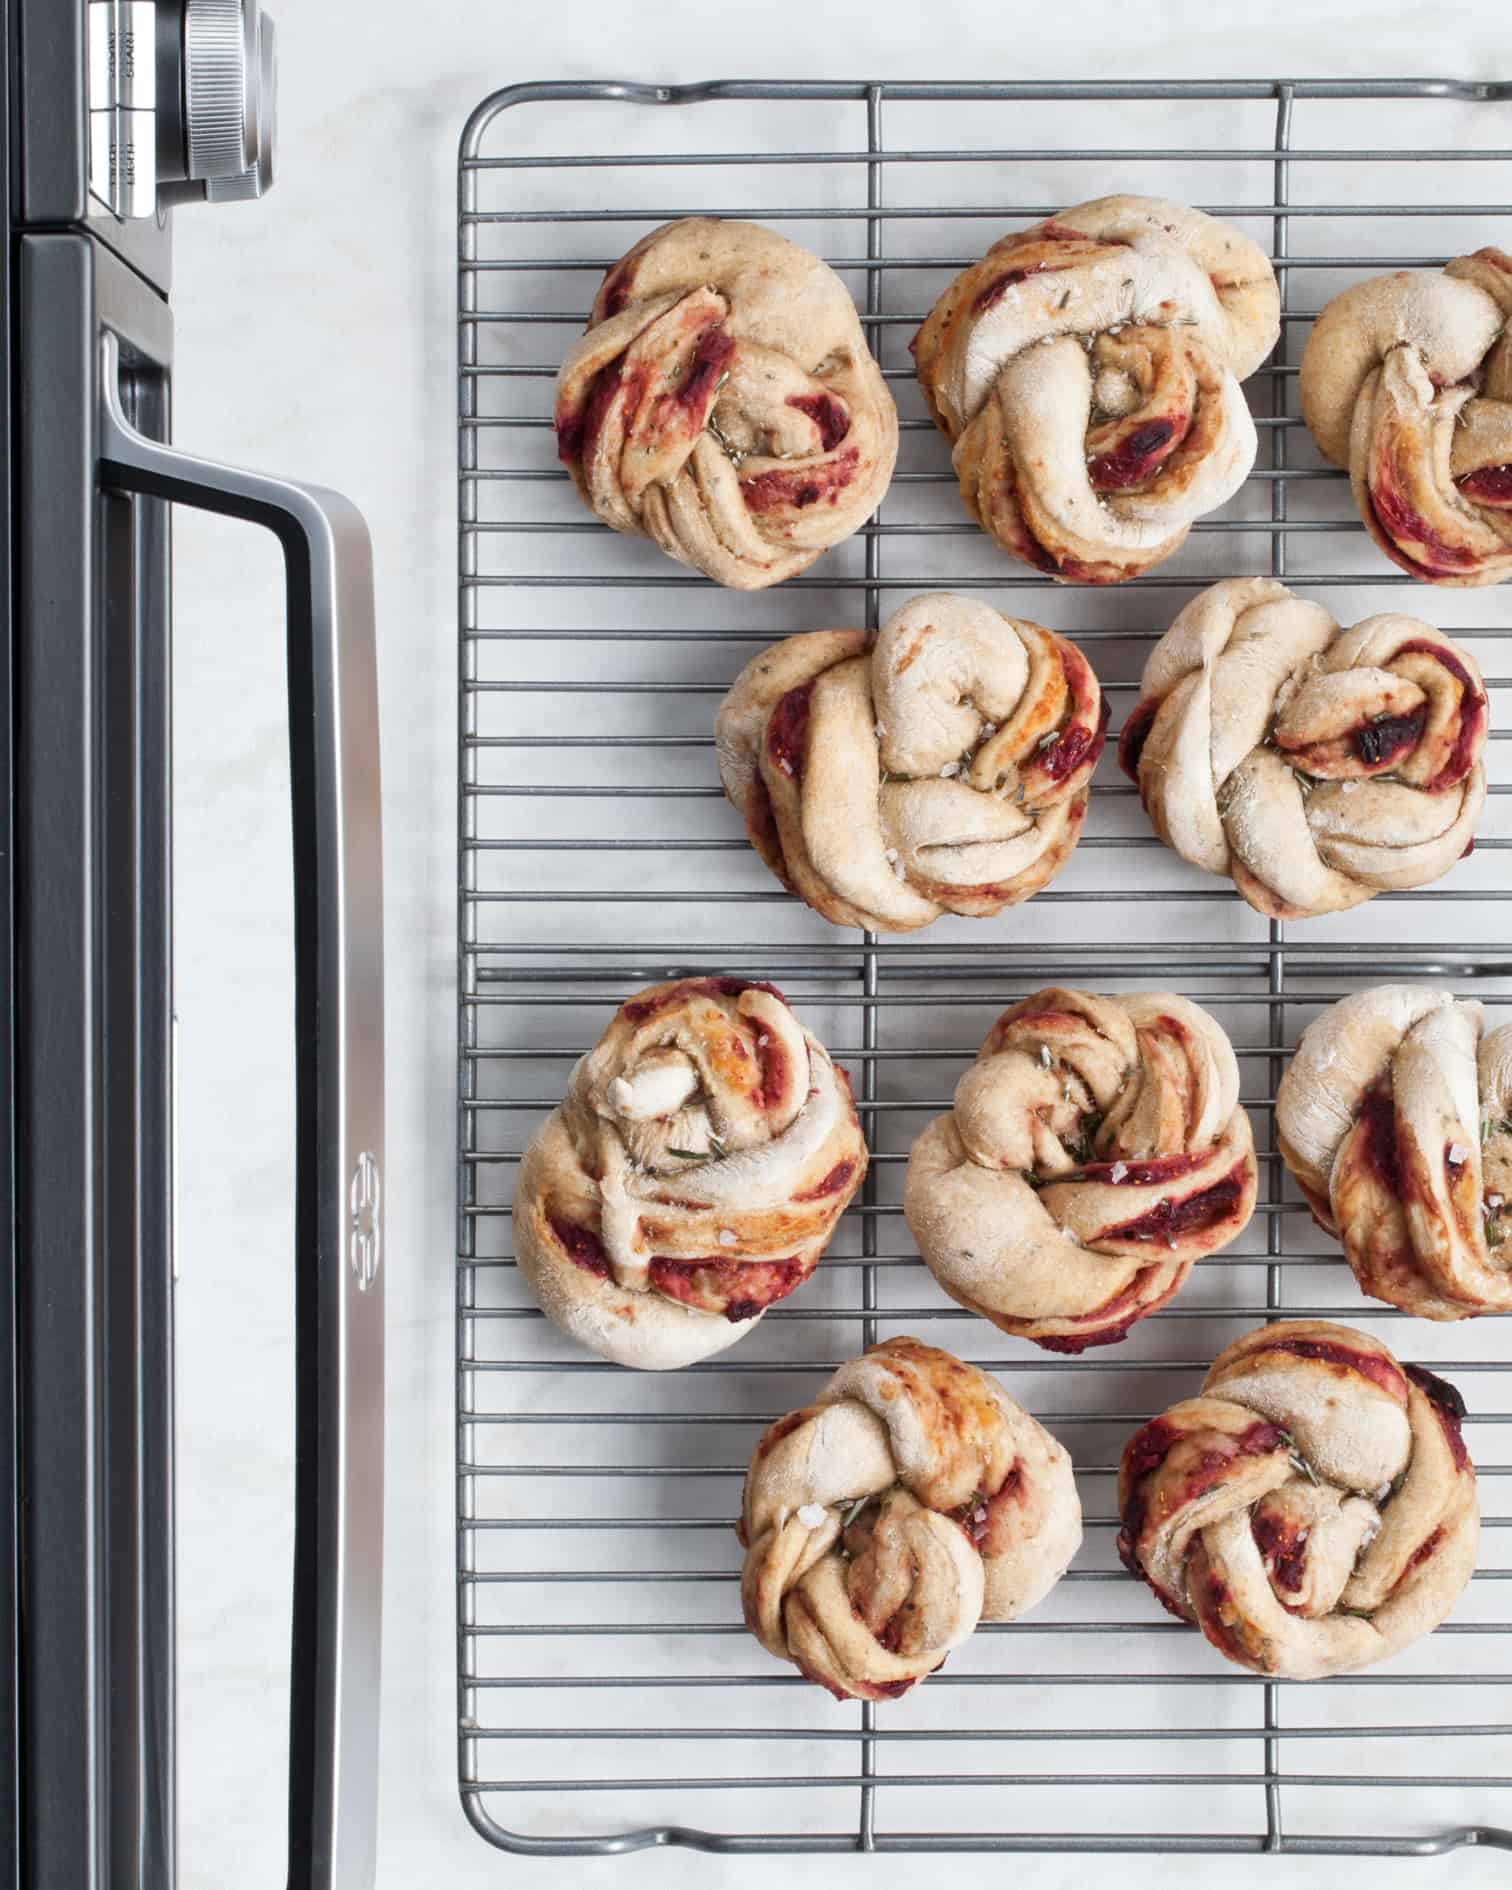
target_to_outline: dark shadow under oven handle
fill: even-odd
[[[289,714],[295,899],[297,1127],[296,1238],[297,1463],[291,1690],[289,1881],[292,1890],[368,1890],[375,1871],[382,1567],[384,1271],[382,1266],[383,1082],[382,888],[376,668],[371,547],[364,519],[348,501],[328,491],[206,461],[141,435],[125,415],[119,343],[107,334],[101,351],[101,483],[260,524],[278,537],[286,559]]]

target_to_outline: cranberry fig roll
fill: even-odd
[[[1191,864],[1231,877],[1244,900],[1267,917],[1288,919],[1343,911],[1386,889],[1412,889],[1439,879],[1469,850],[1487,793],[1483,760],[1489,718],[1486,688],[1470,652],[1424,622],[1396,613],[1373,616],[1346,630],[1324,609],[1270,578],[1222,580],[1190,601],[1150,652],[1139,697],[1120,738],[1120,758],[1161,838]]]
[[[1476,1478],[1460,1431],[1465,1408],[1455,1388],[1425,1370],[1401,1365],[1385,1346],[1361,1331],[1323,1321],[1300,1320],[1259,1328],[1227,1348],[1208,1371],[1199,1396],[1177,1404],[1136,1431],[1123,1451],[1118,1486],[1121,1558],[1170,1612],[1197,1626],[1220,1654],[1259,1674],[1300,1681],[1354,1671],[1398,1653],[1445,1621],[1476,1567],[1479,1530]]]
[[[1081,1511],[1070,1458],[1061,1445],[984,1371],[911,1338],[897,1336],[841,1367],[810,1406],[779,1419],[759,1441],[746,1476],[738,1535],[745,1550],[742,1595],[746,1624],[765,1648],[841,1699],[883,1700],[906,1693],[971,1636],[979,1622],[1010,1621],[1040,1602],[1064,1574],[1081,1541]]]
[[[1234,1240],[1249,1221],[1256,1200],[1257,1176],[1250,1120],[1239,1102],[1239,1076],[1232,1046],[1213,1017],[1174,993],[1094,994],[1048,987],[1004,1012],[956,1088],[953,1109],[924,1130],[910,1151],[903,1210],[927,1266],[949,1296],[1008,1332],[1064,1354],[1113,1343],[1177,1292],[1196,1262]]]
[[[680,1367],[725,1349],[809,1276],[866,1173],[868,1157],[847,1078],[772,985],[724,977],[688,979],[647,989],[622,1005],[600,1040],[572,1072],[565,1098],[532,1140],[522,1160],[512,1212],[517,1263],[547,1315],[570,1337],[617,1363],[655,1371]]]
[[[1337,1237],[1364,1293],[1420,1317],[1444,1322],[1512,1309],[1512,1022],[1487,1030],[1482,1005],[1423,985],[1379,986],[1344,998],[1308,1025],[1277,1089],[1276,1120],[1279,1147],[1321,1226]]]
[[[1233,497],[1253,466],[1258,438],[1240,383],[1260,366],[1279,334],[1279,299],[1274,273],[1264,252],[1238,230],[1194,209],[1159,199],[1118,195],[1078,206],[1002,239],[944,292],[913,342],[919,381],[934,418],[950,443],[965,509],[1007,552],[1059,580],[1112,584],[1148,570],[1179,549],[1195,520]]]
[[[665,553],[730,588],[763,589],[807,569],[825,550],[853,534],[877,506],[890,480],[899,438],[894,405],[847,288],[822,260],[773,231],[749,222],[696,217],[665,224],[642,239],[606,273],[590,311],[586,332],[567,355],[558,377],[555,422],[559,454],[586,506],[616,531],[651,538]]]
[[[1484,586],[1512,578],[1512,256],[1493,246],[1452,260],[1441,272],[1400,272],[1355,284],[1328,303],[1312,329],[1300,366],[1301,411],[1323,455],[1349,472],[1354,498],[1368,531],[1390,559],[1417,579],[1444,585]]]
[[[848,628],[795,635],[752,658],[736,680],[717,713],[716,740],[725,794],[743,817],[752,847],[786,886],[833,923],[893,932],[919,929],[944,913],[983,918],[1034,896],[1067,864],[1081,833],[1092,777],[1103,748],[1108,711],[1092,667],[1075,644],[1037,625],[1005,616],[982,601],[948,594],[927,594],[904,604],[875,637]]]

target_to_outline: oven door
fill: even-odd
[[[227,514],[273,530],[285,550],[296,955],[296,1437],[288,1883],[317,1890],[360,1890],[374,1877],[382,1525],[383,1375],[382,1169],[383,1165],[382,885],[371,552],[362,518],[336,495],[199,461],[168,446],[171,321],[163,298],[87,235],[28,236],[18,245],[17,593],[14,708],[17,1362],[19,1421],[21,1881],[33,1886],[159,1890],[174,1883],[172,1300],[174,1274],[168,512],[175,501]]]

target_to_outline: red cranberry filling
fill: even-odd
[[[1445,1533],[1441,1524],[1435,1528],[1408,1560],[1394,1587],[1399,1587],[1411,1572],[1420,1566],[1434,1555],[1441,1546]]]
[[[1101,705],[1098,726],[1094,732],[1079,724],[1071,726],[1059,735],[1055,742],[1035,757],[1036,765],[1053,780],[1062,781],[1087,763],[1095,765],[1104,744],[1110,712],[1109,705],[1105,699]]]
[[[1127,718],[1120,735],[1118,747],[1118,758],[1121,769],[1130,779],[1137,782],[1140,758],[1163,699],[1147,698],[1141,700]]]
[[[1382,474],[1368,488],[1367,503],[1382,536],[1388,541],[1393,555],[1409,570],[1420,571],[1429,576],[1453,576],[1478,563],[1476,554],[1464,546],[1453,544],[1439,536]],[[1421,546],[1427,556],[1420,558],[1405,550],[1403,540]]]
[[[1360,1111],[1359,1153],[1364,1164],[1388,1192],[1400,1197],[1403,1189],[1403,1176],[1398,1145],[1394,1104],[1391,1092],[1377,1085],[1367,1092]]]
[[[1498,509],[1512,508],[1512,464],[1483,468],[1465,475],[1454,483],[1464,496],[1479,504]]]
[[[1467,1414],[1463,1398],[1455,1386],[1421,1367],[1409,1364],[1403,1368],[1407,1376],[1431,1401],[1457,1468],[1469,1468],[1469,1454],[1463,1438],[1461,1425]]]
[[[711,325],[700,336],[686,375],[677,390],[676,397],[679,403],[691,408],[704,401],[711,393],[735,348],[734,340],[721,326]]]
[[[1125,490],[1138,486],[1154,474],[1180,443],[1187,430],[1184,415],[1150,421],[1136,428],[1113,449],[1091,461],[1088,466],[1089,483],[1099,492]]]
[[[547,1217],[552,1232],[561,1248],[575,1264],[597,1277],[608,1279],[611,1275],[611,1267],[606,1251],[597,1236],[584,1227],[554,1215]]]
[[[1163,1200],[1144,1214],[1106,1231],[1104,1239],[1140,1241],[1159,1239],[1177,1240],[1181,1235],[1210,1231],[1232,1215],[1244,1191],[1247,1165],[1242,1159],[1227,1175],[1211,1186],[1179,1201]]]
[[[1038,274],[1058,272],[1075,265],[1069,263],[1042,261],[1027,266],[1012,268],[993,278],[974,298],[972,306],[973,312],[980,315],[1000,302],[1011,287]],[[1049,232],[1039,232],[1043,236]]]
[[[1333,1341],[1286,1337],[1258,1347],[1248,1356],[1255,1359],[1266,1351],[1277,1351],[1305,1359],[1335,1364],[1362,1375],[1401,1403],[1406,1402],[1406,1385],[1401,1371],[1392,1361],[1376,1354],[1362,1352]]]
[[[1113,1185],[1149,1185],[1179,1178],[1200,1169],[1210,1157],[1209,1153],[1176,1153],[1133,1163],[1103,1162],[1089,1164],[1081,1170],[1083,1179]],[[1113,1171],[1116,1167],[1124,1171],[1115,1178]]]
[[[741,481],[741,489],[748,511],[763,513],[790,507],[804,509],[826,498],[830,504],[836,503],[842,491],[852,482],[859,464],[859,450],[851,446],[827,463],[801,465],[792,469],[772,468]]]
[[[810,681],[786,692],[777,702],[767,721],[766,746],[768,758],[782,773],[796,782],[801,781],[804,770],[807,736],[814,682]]]
[[[707,977],[679,981],[655,996],[631,1000],[622,1006],[621,1014],[625,1022],[637,1026],[660,1012],[692,997],[701,995],[737,997],[747,990],[760,990],[786,1003],[785,995],[773,983],[729,977]]]
[[[830,393],[824,392],[818,394],[789,396],[785,404],[802,412],[813,422],[820,434],[821,451],[832,452],[848,435],[851,424],[850,417],[842,403]]]
[[[1459,784],[1471,770],[1487,718],[1487,701],[1462,662],[1451,653],[1433,644],[1416,642],[1403,645],[1398,654],[1419,653],[1431,656],[1457,680],[1461,687],[1460,721],[1453,749],[1443,768],[1426,786],[1428,792],[1441,792]]]
[[[841,1192],[849,1181],[856,1165],[847,1158],[836,1164],[814,1188],[796,1194],[792,1197],[795,1202],[803,1203],[820,1200]]]
[[[666,1296],[705,1311],[720,1313],[732,1323],[744,1322],[793,1292],[812,1268],[799,1256],[770,1262],[741,1262],[719,1254],[686,1259],[654,1256],[649,1264],[649,1283]]]
[[[1308,1531],[1258,1510],[1252,1517],[1251,1529],[1254,1540],[1266,1564],[1274,1585],[1291,1593],[1299,1591],[1305,1578]]]
[[[1427,707],[1426,702],[1408,714],[1399,716],[1383,715],[1355,730],[1351,739],[1356,754],[1365,765],[1372,768],[1388,765],[1404,752],[1415,747],[1420,740],[1427,716]]]

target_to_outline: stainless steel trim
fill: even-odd
[[[381,1212],[375,1180],[383,1161],[384,1105],[381,817],[371,547],[365,523],[350,502],[330,491],[215,463],[144,437],[127,420],[121,397],[122,349],[108,332],[100,350],[101,482],[259,523],[280,537],[288,567],[291,764],[295,830],[299,1108],[298,1188],[299,1430],[291,1729],[289,1883],[298,1890],[368,1890],[375,1873],[382,1573],[384,1378],[384,1271],[362,1278],[349,1265],[352,1175],[361,1157],[373,1165],[373,1188],[361,1207],[376,1249]]]

